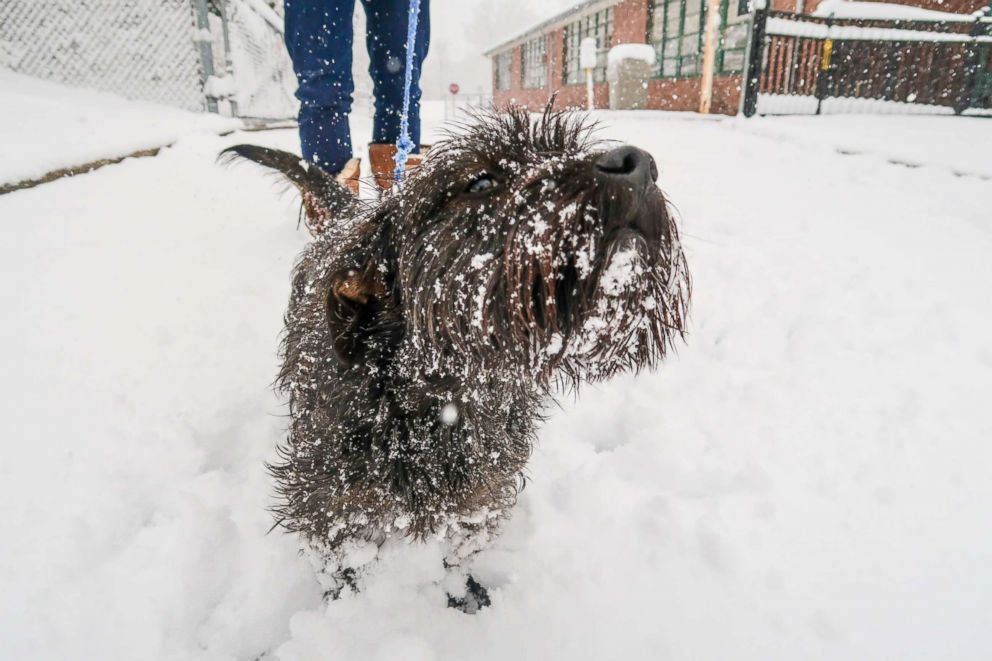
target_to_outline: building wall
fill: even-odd
[[[585,108],[587,101],[586,85],[563,85],[563,50],[564,28],[555,28],[548,33],[548,89],[524,89],[521,85],[522,50],[520,46],[514,47],[511,62],[511,90],[495,90],[494,99],[497,104],[522,104],[534,112],[543,109],[553,91],[557,91],[556,108]],[[701,78],[694,77],[681,79],[654,78],[649,81],[648,94],[648,108],[696,112],[699,105]],[[614,8],[614,24],[611,46],[626,43],[645,43],[647,35],[649,0],[621,0]],[[717,76],[714,81],[712,113],[737,114],[740,95],[741,76]],[[596,108],[609,108],[609,89],[607,83],[596,83],[594,87],[594,104]]]
[[[539,111],[544,109],[551,95],[549,89],[527,89],[517,88],[496,93],[494,100],[497,105],[505,105],[509,104],[526,106],[531,111]],[[585,85],[558,86],[555,104],[555,108],[585,108],[587,104],[587,89]],[[609,104],[609,91],[607,83],[595,83],[594,88],[594,104],[596,108],[607,108]]]
[[[586,85],[570,85],[559,88],[556,100],[556,107],[567,108],[586,108],[587,104],[587,89]],[[609,89],[607,83],[594,83],[594,106],[597,108],[608,108],[609,104]]]
[[[611,46],[626,43],[645,43],[648,25],[649,0],[621,0],[614,8],[614,26]]]
[[[494,90],[494,100],[497,105],[512,103],[526,106],[534,112],[544,108],[553,91],[557,91],[556,107],[569,108],[586,107],[587,92],[585,85],[563,85],[564,27],[559,27],[548,32],[548,75],[549,87],[544,89],[524,89],[521,82],[522,52],[520,45],[513,47],[511,71],[512,84],[510,90]],[[648,16],[648,0],[621,0],[614,8],[614,24],[611,46],[623,43],[644,43],[646,39]],[[607,83],[595,83],[594,88],[594,103],[596,108],[607,108],[609,104],[609,92]]]
[[[679,79],[661,78],[652,79],[648,85],[648,108],[682,111],[697,111],[699,107],[701,84],[701,77]],[[718,114],[735,115],[738,111],[740,100],[742,76],[736,75],[714,76],[713,92],[710,112]]]
[[[542,109],[553,91],[558,91],[556,106],[561,107],[586,107],[586,89],[584,85],[563,86],[563,46],[564,28],[558,27],[548,31],[548,87],[541,89],[523,89],[521,85],[521,46],[514,46],[511,66],[512,82],[511,90],[494,90],[494,99],[497,104],[517,103],[536,111]],[[648,107],[655,109],[698,111],[701,81],[699,77],[681,79],[653,78],[648,83]],[[647,36],[650,0],[620,0],[614,7],[614,23],[611,46],[624,43],[645,43]],[[715,76],[711,112],[725,114],[736,114],[739,106],[742,79],[740,75]],[[988,0],[888,0],[903,4],[956,13],[969,13],[986,7]],[[609,104],[608,84],[601,83],[594,85],[594,100],[596,108],[607,108]],[[796,0],[772,0],[771,8],[786,11],[796,11]],[[813,12],[821,0],[804,0],[804,12]]]

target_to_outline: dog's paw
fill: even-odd
[[[334,547],[306,541],[301,549],[302,554],[309,559],[315,570],[317,580],[322,589],[325,601],[334,601],[349,593],[358,593],[362,591],[365,576],[372,570],[378,559],[378,544],[369,541],[348,539]]]
[[[356,594],[360,591],[357,572],[352,568],[344,568],[332,573],[328,573],[318,574],[318,581],[324,590],[323,597],[325,602],[335,601],[341,597],[344,592],[348,592]]]
[[[466,583],[464,596],[454,596],[448,593],[448,607],[457,609],[467,614],[475,614],[480,610],[491,605],[491,601],[488,594],[488,591],[471,576],[468,576]]]

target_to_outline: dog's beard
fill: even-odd
[[[528,374],[536,383],[546,386],[559,382],[566,387],[585,381],[600,381],[620,372],[652,366],[664,355],[674,336],[681,332],[689,286],[682,253],[673,230],[663,244],[651,243],[637,230],[625,229],[606,237],[596,207],[568,199],[524,212],[509,231],[503,254],[471,236],[440,251],[421,274],[423,285],[409,288],[413,295],[415,342],[442,363],[453,356],[464,367],[506,369]]]
[[[518,357],[539,383],[558,382],[566,387],[607,378],[617,373],[652,366],[665,355],[675,336],[682,333],[689,292],[688,275],[678,235],[661,192],[636,194],[628,190],[599,186],[577,174],[568,179],[575,188],[560,184],[555,192],[563,194],[556,200],[538,199],[527,206],[509,244],[503,276],[506,288],[511,293],[509,311],[516,313],[504,320],[527,353]]]
[[[580,321],[570,341],[561,353],[561,366],[571,380],[597,381],[608,378],[616,373],[652,365],[663,356],[674,332],[681,329],[683,298],[682,277],[676,270],[682,266],[681,253],[676,245],[670,253],[679,256],[674,259],[653,253],[643,236],[631,230],[623,230],[608,244]]]

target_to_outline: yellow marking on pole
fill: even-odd
[[[820,71],[827,71],[830,66],[833,44],[833,39],[826,38],[823,44],[823,49],[820,66]]]

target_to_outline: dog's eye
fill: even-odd
[[[487,175],[483,175],[470,183],[466,188],[466,193],[478,194],[493,191],[497,186],[497,182],[494,178]]]

